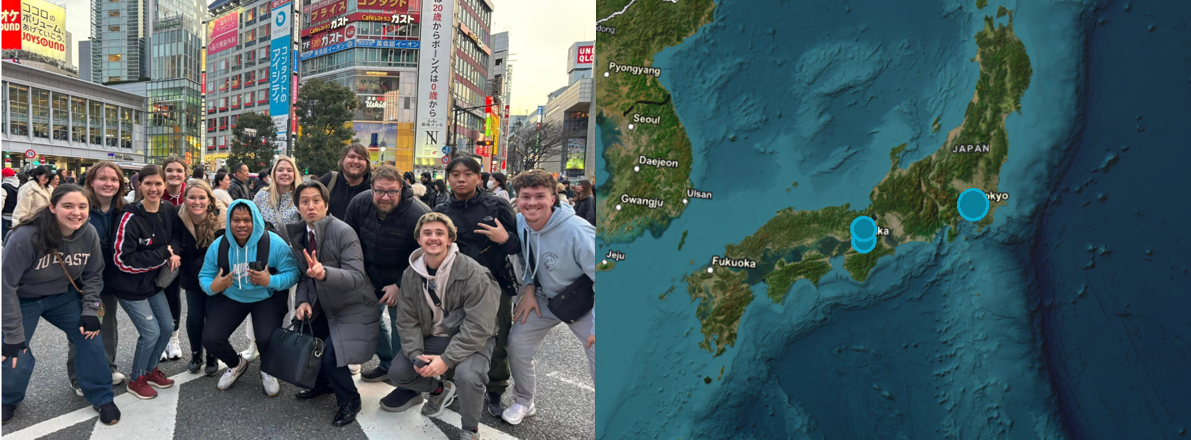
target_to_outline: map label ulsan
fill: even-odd
[[[609,62],[609,71],[620,73],[628,73],[634,75],[651,75],[656,77],[660,77],[661,70],[659,68],[639,66],[620,65],[614,62]]]
[[[990,150],[990,144],[981,144],[971,145],[973,144],[964,145],[956,144],[953,148],[952,153],[988,153]]]
[[[660,116],[655,116],[651,117],[647,116],[643,116],[639,114],[633,114],[633,122],[646,124],[657,125],[660,123]]]
[[[669,160],[657,158],[649,158],[643,155],[640,155],[638,164],[643,165],[648,165],[657,167],[678,168],[679,166],[679,162],[673,160]]]
[[[642,206],[645,206],[651,209],[655,209],[664,205],[664,201],[659,199],[635,197],[623,193],[620,199],[622,204],[630,204]]]
[[[712,192],[702,192],[692,188],[687,189],[687,197],[690,198],[706,199],[708,200],[712,199],[713,195]]]
[[[610,250],[605,257],[605,258],[617,261],[624,261],[625,257],[624,253]]]
[[[603,33],[607,33],[611,35],[615,35],[615,28],[601,25],[597,25],[596,32]]]
[[[1009,199],[1009,194],[1005,192],[999,192],[995,193],[991,192],[987,193],[988,199],[993,202],[1000,202]]]
[[[724,267],[731,267],[740,268],[755,269],[758,264],[754,261],[748,258],[734,259],[730,259],[717,256],[713,256],[711,264]]]

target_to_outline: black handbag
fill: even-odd
[[[309,319],[301,321],[301,327],[298,327],[298,320],[294,320],[288,328],[280,328],[273,330],[269,342],[269,350],[261,356],[261,371],[302,388],[311,389],[315,387],[320,370],[325,347],[324,341],[308,333],[301,331],[308,326]]]
[[[594,308],[594,280],[584,274],[564,289],[554,297],[548,300],[547,306],[554,316],[565,323],[573,323],[583,317]],[[526,270],[534,266],[533,250],[531,246],[527,249],[529,265]],[[534,283],[537,289],[542,288],[535,272]]]

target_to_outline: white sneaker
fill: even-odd
[[[162,352],[159,362],[163,362],[168,361],[169,357],[168,355],[169,351],[167,346],[167,349]]]
[[[272,397],[276,397],[279,393],[279,385],[278,381],[267,373],[261,372],[261,374],[264,392],[267,396]]]
[[[122,384],[126,379],[126,376],[121,373],[115,370],[112,374],[112,384],[113,386]]]
[[[242,352],[240,352],[240,356],[247,362],[252,362],[256,360],[259,355],[259,350],[258,352],[255,342],[250,347]]]
[[[518,425],[526,417],[532,416],[536,414],[536,406],[532,403],[527,407],[521,404],[515,403],[507,409],[505,411],[502,415],[503,420],[513,425]]]
[[[180,348],[178,333],[179,332],[175,331],[172,336],[167,346],[168,356],[170,360],[177,360],[181,359],[182,355]]]
[[[241,358],[240,364],[235,368],[228,368],[218,382],[217,388],[222,391],[231,387],[237,379],[241,376],[248,366],[248,362]]]
[[[349,369],[352,375],[359,375],[361,372],[361,365],[357,364],[349,364]]]

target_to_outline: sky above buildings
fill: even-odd
[[[567,50],[574,42],[594,40],[595,0],[493,0],[494,7],[492,33],[509,31],[511,62],[514,70],[510,114],[525,114],[536,110],[537,105],[545,105],[548,93],[566,85]],[[73,35],[73,64],[78,67],[78,41],[89,39],[91,33],[89,17],[90,0],[51,0],[64,3],[67,11],[67,28]]]

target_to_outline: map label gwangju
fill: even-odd
[[[659,68],[639,66],[618,65],[614,62],[609,62],[609,70],[618,73],[628,73],[634,75],[651,75],[659,78],[661,72]]]
[[[634,114],[632,119],[634,123],[641,123],[645,124],[658,125],[660,122],[660,116],[653,116],[651,117],[647,116],[643,116],[639,114]]]
[[[687,189],[687,197],[690,198],[706,199],[708,200],[712,199],[713,195],[712,192],[702,192],[692,188]]]
[[[610,250],[605,257],[606,258],[611,260],[620,261],[624,261],[625,257],[623,252],[614,251]]]
[[[729,267],[753,269],[757,268],[757,263],[749,258],[733,259],[729,259],[718,256],[713,256],[711,263],[713,265],[725,267]]]
[[[673,160],[669,160],[657,158],[649,158],[643,155],[640,155],[638,163],[644,165],[649,165],[654,166],[658,168],[664,167],[671,168],[679,168],[679,162]]]
[[[952,153],[987,153],[991,150],[989,144],[983,144],[971,145],[973,144],[964,145],[956,144],[953,148]]]
[[[623,204],[630,204],[642,206],[646,206],[651,209],[655,209],[664,205],[664,201],[659,199],[635,197],[623,193],[620,199]]]
[[[988,199],[992,202],[1000,202],[1008,199],[1009,194],[1005,192],[997,192],[995,193],[991,192],[987,194]]]

